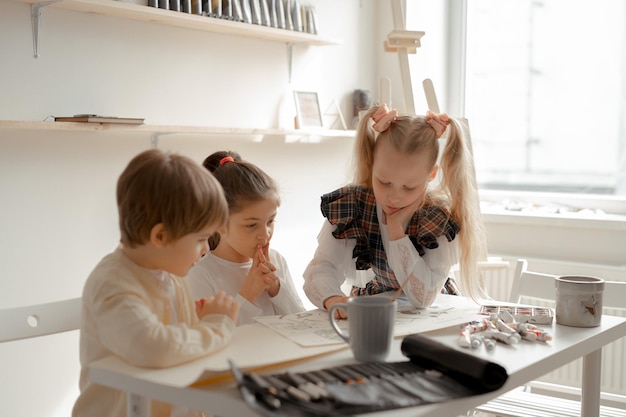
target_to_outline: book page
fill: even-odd
[[[404,299],[398,298],[398,310],[394,327],[394,337],[399,337],[414,333],[420,333],[469,322],[477,316],[479,306],[471,301],[461,297],[442,294],[431,307],[420,309],[414,307]],[[272,329],[301,346],[306,347],[345,344],[332,327],[330,323],[328,312],[319,310],[313,310],[304,312],[285,315],[256,317],[254,320]],[[347,330],[347,320],[337,320],[339,327],[343,330]]]

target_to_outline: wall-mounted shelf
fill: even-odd
[[[294,45],[336,45],[337,42],[324,38],[319,35],[259,25],[173,11],[158,8],[112,0],[18,0],[22,2],[31,4],[31,17],[34,57],[39,59],[39,29],[42,10],[47,7],[52,7],[84,12],[101,14],[126,19],[141,21],[224,34],[287,43],[289,83],[291,82],[292,74],[292,58]]]
[[[98,123],[65,122],[43,121],[22,121],[0,120],[0,130],[14,129],[19,130],[44,131],[71,131],[94,132],[105,132],[129,134],[139,134],[150,135],[156,141],[159,135],[168,134],[218,136],[265,137],[283,137],[292,141],[309,141],[314,142],[323,139],[351,139],[355,137],[355,130],[303,129],[271,129],[192,126],[158,125],[141,125]]]
[[[291,45],[295,44],[314,45],[332,45],[337,43],[318,35],[234,21],[167,10],[113,0],[19,0],[23,2],[32,4],[33,32],[35,51],[35,56],[38,56],[37,46],[38,28],[38,21],[42,10],[46,7],[62,8],[75,11],[95,13],[121,18],[186,28],[230,35],[249,37],[287,43]]]

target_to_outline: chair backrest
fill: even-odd
[[[0,342],[5,342],[48,335],[58,333],[80,329],[81,303],[81,297],[71,299],[35,305],[12,308],[6,308],[0,309]]]
[[[621,316],[626,316],[626,282],[610,281],[605,281],[605,285],[603,293],[603,309],[608,309],[621,310],[623,314],[617,314]],[[615,314],[610,312],[609,312],[609,314]]]
[[[554,307],[555,293],[555,280],[558,275],[547,274],[529,271],[527,269],[527,261],[522,259],[517,261],[516,271],[509,299],[510,302],[519,303],[527,303],[526,299],[539,300],[544,302],[534,303]],[[610,281],[605,281],[605,285],[603,295],[603,309],[613,309],[626,310],[626,282]]]
[[[511,289],[509,301],[515,303],[524,303],[527,298],[547,301],[547,303],[554,302],[555,296],[555,281],[556,275],[527,271],[528,264],[526,260],[521,259],[517,261],[516,270]]]

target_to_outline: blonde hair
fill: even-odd
[[[487,248],[485,230],[480,208],[480,203],[469,134],[458,120],[451,118],[451,122],[447,130],[448,134],[441,158],[439,173],[441,179],[438,185],[427,192],[423,203],[445,204],[448,208],[451,216],[460,226],[459,238],[461,287],[474,301],[487,296],[478,263],[487,260]],[[407,154],[424,153],[427,157],[429,173],[435,168],[439,151],[439,142],[434,129],[428,124],[423,116],[399,116],[388,129],[378,134],[371,127],[371,117],[378,108],[371,108],[363,117],[358,125],[354,153],[355,159],[354,183],[372,189],[372,170],[376,148],[382,143],[388,143],[396,150]]]
[[[130,247],[144,244],[149,241],[152,228],[157,224],[162,223],[167,233],[169,241],[175,241],[184,236],[201,230],[209,225],[221,226],[227,219],[228,209],[222,188],[215,178],[201,166],[185,156],[153,149],[140,153],[132,159],[119,178],[117,185],[117,199],[121,237],[121,242]]]

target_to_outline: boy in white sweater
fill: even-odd
[[[208,250],[207,238],[227,220],[228,208],[220,185],[205,169],[186,157],[154,150],[141,152],[132,160],[118,180],[117,191],[121,244],[111,253],[103,258],[88,277],[83,290],[80,341],[80,360],[81,364],[80,393],[73,410],[73,417],[126,416],[126,394],[121,391],[91,383],[88,379],[89,364],[113,354],[136,366],[167,367],[193,360],[222,348],[230,341],[238,316],[239,304],[224,292],[193,302],[184,278],[189,270]],[[203,414],[162,403],[151,401],[152,416],[199,416]]]

